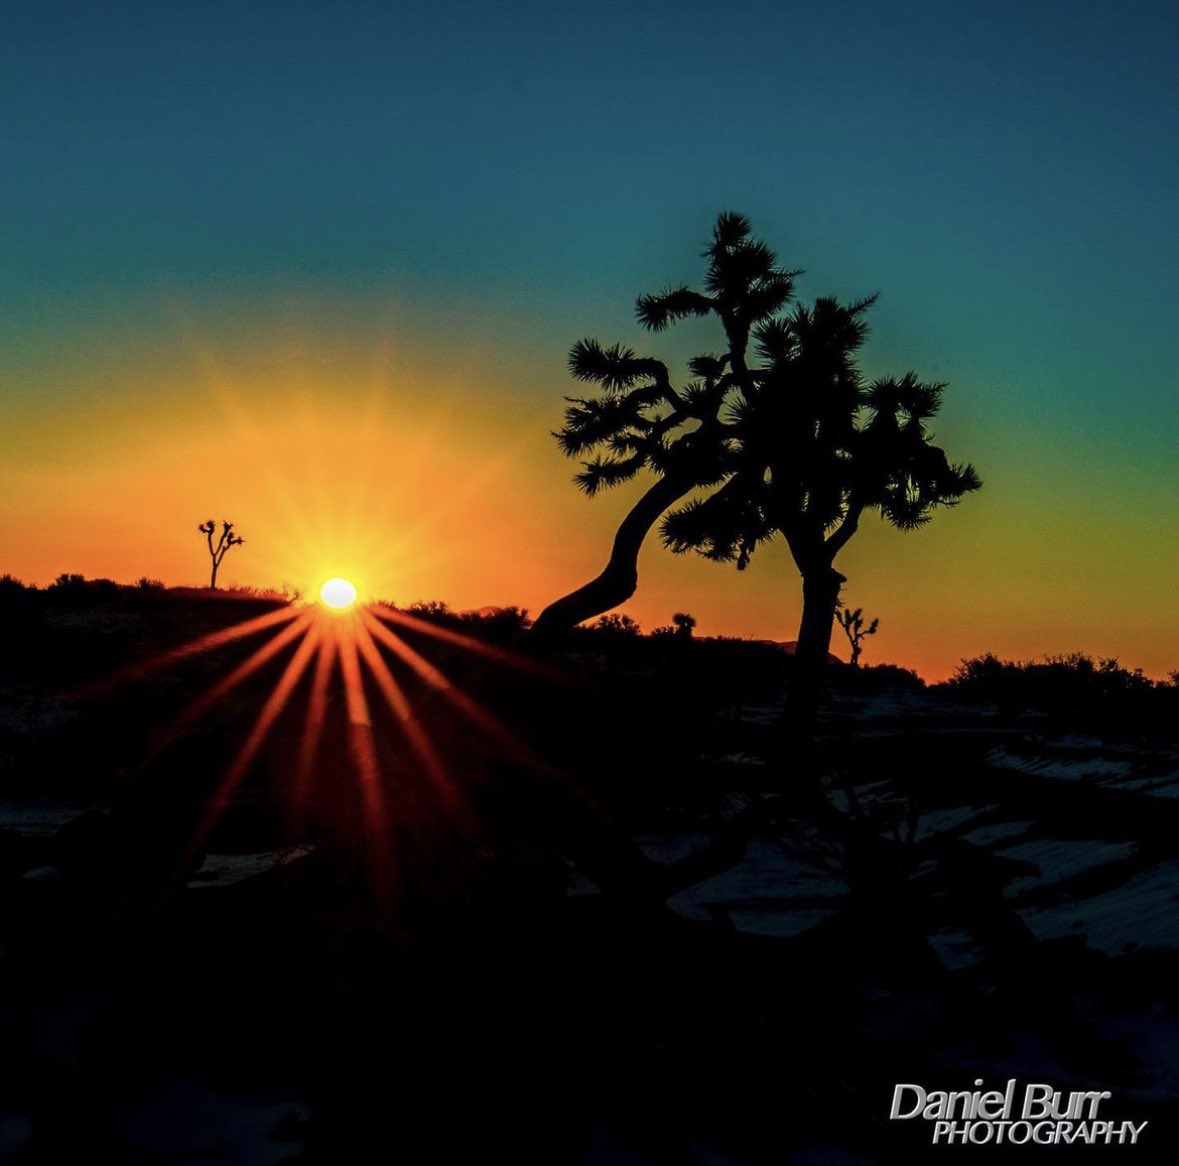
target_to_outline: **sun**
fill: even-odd
[[[334,577],[325,581],[320,588],[319,597],[322,603],[331,608],[342,611],[348,609],[357,601],[357,590],[354,584],[348,580],[340,577]]]

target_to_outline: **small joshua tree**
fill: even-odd
[[[211,560],[210,588],[215,590],[218,570],[226,554],[231,547],[243,544],[245,539],[233,532],[233,522],[222,521],[220,535],[215,543],[216,525],[215,520],[208,520],[197,528],[205,535]]]
[[[843,629],[851,647],[850,665],[857,668],[862,650],[861,642],[865,637],[876,634],[879,624],[879,619],[875,618],[865,627],[861,608],[854,609],[842,608],[835,613],[836,620]]]

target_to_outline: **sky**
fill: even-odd
[[[649,337],[633,321],[635,296],[700,278],[699,252],[719,210],[738,209],[800,277],[800,296],[880,294],[862,364],[870,376],[916,372],[948,384],[935,435],[954,459],[976,465],[985,488],[906,535],[870,518],[839,560],[848,602],[881,619],[863,659],[903,664],[934,680],[983,651],[1020,659],[1081,650],[1163,676],[1179,666],[1179,408],[1172,340],[1179,293],[1179,9],[1168,3],[695,3],[312,3],[299,0],[5,4],[0,51],[0,570],[41,586],[61,573],[200,584],[208,567],[198,523],[229,517],[248,541],[225,560],[223,583],[310,586],[328,574],[354,575],[369,598],[540,608],[598,572],[632,492],[581,496],[550,432],[561,424],[568,347],[582,336],[624,341],[672,364],[722,341],[699,326]],[[782,544],[762,548],[747,572],[669,553],[650,538],[630,612],[647,630],[689,610],[703,633],[794,639],[800,606],[798,577]]]

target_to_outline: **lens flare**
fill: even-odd
[[[341,759],[354,775],[363,832],[363,852],[377,906],[385,912],[396,879],[395,842],[407,838],[405,822],[428,822],[427,838],[444,821],[462,831],[474,805],[463,785],[464,771],[443,746],[450,735],[512,762],[518,779],[553,779],[563,787],[568,780],[425,655],[428,642],[563,684],[567,679],[550,666],[381,603],[359,602],[356,586],[336,576],[320,587],[321,608],[292,604],[166,650],[116,674],[102,688],[155,675],[169,665],[270,632],[269,637],[192,699],[157,734],[144,765],[152,763],[180,742],[196,721],[225,707],[231,694],[240,705],[247,681],[259,686],[249,695],[263,697],[251,725],[204,800],[189,837],[180,847],[168,884],[189,878],[221,818],[232,806],[268,748],[281,765],[287,741],[298,741],[288,794],[289,822],[298,830],[313,822],[322,790],[321,769],[331,778]],[[290,706],[303,724],[282,719]],[[264,669],[276,674],[266,690]]]
[[[357,601],[357,590],[354,584],[344,578],[334,577],[324,582],[320,589],[319,596],[322,603],[331,608],[338,610],[345,610],[349,608]]]

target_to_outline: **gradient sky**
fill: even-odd
[[[986,488],[908,536],[870,521],[841,558],[849,600],[882,620],[864,659],[897,661],[937,678],[983,650],[1020,658],[1081,649],[1162,675],[1179,666],[1179,402],[1173,353],[1179,290],[1179,10],[1171,3],[597,3],[580,5],[189,0],[63,4],[5,5],[0,57],[4,165],[0,225],[0,569],[41,585],[62,572],[199,583],[205,571],[197,522],[232,517],[248,541],[227,558],[222,579],[261,586],[352,572],[372,596],[540,607],[599,568],[628,495],[583,498],[548,432],[560,424],[568,345],[583,335],[631,342],[671,361],[722,343],[705,329],[645,338],[632,321],[635,295],[699,277],[698,252],[719,209],[740,209],[802,279],[803,296],[881,294],[864,363],[872,376],[909,370],[950,383],[936,437],[956,459],[975,462]],[[747,573],[665,553],[652,539],[631,611],[648,629],[688,609],[704,632],[794,638],[799,584],[783,547],[763,548]]]

